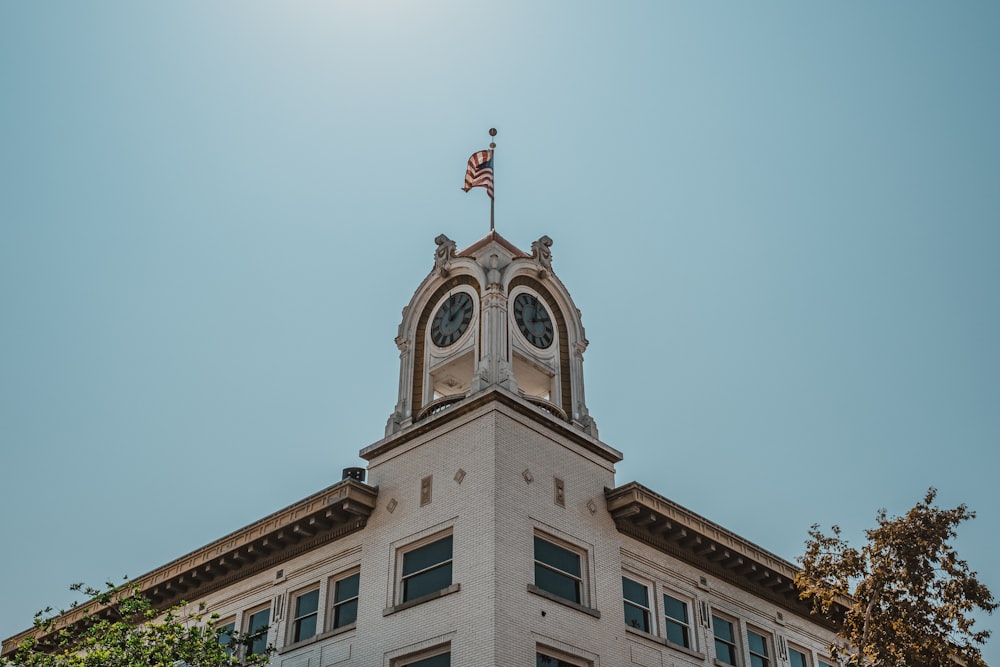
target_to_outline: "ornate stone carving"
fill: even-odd
[[[536,241],[532,243],[532,258],[542,267],[539,271],[539,278],[543,279],[547,277],[548,273],[552,271],[551,260],[551,252],[549,249],[554,241],[545,234]]]
[[[498,254],[491,254],[489,261],[489,267],[487,273],[487,287],[499,286],[502,278],[502,271],[498,268],[499,260]]]
[[[449,272],[448,266],[453,258],[457,250],[456,243],[445,235],[440,233],[434,240],[437,245],[437,249],[435,253],[435,267],[439,272],[442,277],[446,277]]]

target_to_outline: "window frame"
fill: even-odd
[[[698,650],[695,643],[697,635],[694,630],[691,618],[693,608],[693,600],[672,590],[661,590],[662,600],[662,613],[664,628],[663,637],[669,646],[676,647],[692,651]],[[679,619],[668,615],[667,597],[683,605],[686,618],[683,622]],[[682,630],[687,644],[680,644],[670,639],[670,629],[671,625],[679,626]]]
[[[416,540],[398,548],[396,552],[396,574],[394,602],[396,606],[409,605],[438,597],[455,588],[454,575],[454,532],[450,528],[444,531],[440,531],[426,537]],[[452,540],[449,557],[430,566],[404,576],[406,557],[413,552],[449,538]],[[447,586],[417,596],[407,597],[406,592],[407,586],[415,577],[426,574],[443,566],[447,565],[450,569],[450,580]]]
[[[622,596],[625,613],[624,621],[627,628],[633,630],[656,636],[657,630],[655,603],[655,591],[652,583],[637,577],[630,572],[622,572]],[[645,607],[637,601],[631,599],[626,595],[625,584],[626,580],[643,589],[646,598]],[[629,607],[640,611],[645,621],[646,627],[644,628],[629,624],[627,611]]]
[[[715,610],[711,610],[711,627],[713,643],[713,658],[718,664],[725,665],[732,665],[736,667],[740,666],[740,653],[739,644],[741,636],[739,630],[739,624],[734,618],[720,613]],[[730,627],[731,640],[727,640],[720,637],[716,629],[716,620],[726,623]],[[729,646],[732,657],[732,661],[724,661],[719,655],[719,643]]]
[[[325,625],[327,633],[334,633],[345,632],[356,627],[360,601],[360,568],[356,567],[331,576],[328,581],[328,587]],[[342,582],[353,577],[358,577],[358,593],[354,596],[338,602],[336,598],[338,586]],[[351,603],[355,602],[355,619],[351,623],[347,623],[337,626],[338,608]]]
[[[418,663],[423,660],[447,654],[449,657],[449,665],[451,662],[450,656],[451,652],[451,645],[450,644],[441,645],[395,658],[390,663],[391,667],[409,667]]]
[[[747,659],[747,667],[774,667],[774,641],[772,635],[758,628],[750,626],[746,630],[747,648],[748,652]],[[755,650],[751,641],[751,635],[757,636],[762,640],[764,653],[761,653]],[[760,662],[755,662],[755,658]]]
[[[789,643],[788,648],[788,662],[791,667],[796,667],[792,661],[792,653],[794,652],[803,656],[803,662],[801,667],[812,667],[812,660],[809,651],[800,646]]]
[[[576,545],[539,530],[534,530],[532,544],[533,582],[534,588],[558,600],[564,600],[573,605],[586,608],[589,603],[588,576],[589,563],[587,550]],[[536,539],[577,556],[580,575],[576,575],[561,569],[550,563],[538,560],[537,545]],[[578,599],[574,600],[566,597],[539,584],[537,573],[539,567],[576,582],[576,591]]]
[[[241,653],[245,657],[251,655],[258,655],[262,653],[253,650],[253,645],[256,640],[255,638],[262,634],[264,641],[264,650],[266,651],[271,630],[275,626],[274,617],[271,601],[257,606],[250,608],[243,612],[242,625],[245,638]],[[259,631],[255,632],[251,624],[254,616],[266,610],[268,614],[267,625],[262,632]]]
[[[318,581],[292,592],[289,596],[288,615],[287,625],[288,645],[294,645],[317,637],[321,631],[319,623],[320,619],[321,599],[321,587]],[[299,615],[298,608],[299,601],[304,597],[313,593],[316,594],[315,607],[312,612]],[[314,625],[312,635],[296,637],[302,622],[312,616]]]
[[[593,662],[571,654],[545,646],[536,645],[536,667],[540,657],[544,657],[554,661],[551,667],[560,667],[560,663],[569,667],[592,667]]]
[[[233,642],[233,634],[237,632],[236,627],[236,616],[229,616],[224,619],[215,621],[214,624],[215,629],[220,631],[218,635],[218,639],[220,644],[226,647],[226,651],[230,657],[239,646]],[[228,641],[222,641],[223,637],[228,637]]]

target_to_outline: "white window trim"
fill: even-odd
[[[583,657],[543,644],[536,644],[535,650],[536,656],[540,653],[554,659],[569,663],[578,667],[593,667],[594,662]]]
[[[698,634],[695,630],[695,618],[696,610],[694,598],[673,589],[661,587],[659,600],[663,606],[661,610],[661,617],[663,621],[663,637],[669,646],[686,651],[698,652]],[[666,604],[662,600],[662,596],[668,596],[683,603],[686,607],[688,620],[685,624],[671,616],[669,620],[680,625],[684,625],[687,629],[688,641],[690,645],[686,647],[670,641],[667,636],[668,622]],[[713,634],[713,646],[714,644],[714,632]]]
[[[531,552],[532,583],[527,586],[529,591],[585,612],[599,618],[600,612],[590,607],[590,582],[593,581],[592,562],[592,547],[584,546],[566,539],[543,528],[536,528],[532,531]],[[541,588],[534,582],[534,567],[537,562],[534,552],[534,537],[536,537],[575,553],[580,557],[580,595],[581,599],[579,603],[559,596]],[[543,567],[561,572],[548,564],[542,563]],[[563,573],[572,578],[576,578],[568,573]]]
[[[360,609],[360,566],[356,566],[330,576],[327,581],[326,617],[324,621],[324,635],[336,634],[356,628],[357,621],[337,628],[332,627],[336,617],[336,606],[342,605],[351,600],[358,600]],[[355,575],[359,575],[359,589],[358,596],[338,603],[335,600],[337,583]]]
[[[622,591],[622,600],[623,606],[632,606],[638,609],[644,609],[648,617],[649,629],[648,631],[643,630],[626,625],[627,628],[647,633],[654,636],[658,636],[656,593],[654,584],[650,581],[641,576],[628,571],[622,571],[622,577],[628,579],[641,586],[646,590],[647,601],[648,607],[643,607],[636,602],[626,599],[624,593],[624,588]]]
[[[390,601],[390,605],[383,610],[383,617],[397,612],[461,590],[460,584],[454,581],[456,573],[454,567],[455,557],[454,528],[450,525],[443,529],[439,526],[422,532],[411,540],[400,540],[392,544],[394,556],[394,581]],[[452,582],[450,586],[420,597],[403,602],[403,558],[406,553],[449,536],[453,536],[452,555],[450,561],[452,565]]]
[[[715,665],[727,666],[731,663],[721,661],[718,656],[716,645],[716,641],[721,641],[732,645],[734,650],[735,665],[738,667],[742,664],[741,655],[742,650],[741,643],[744,637],[738,619],[723,612],[711,608],[710,613],[710,625],[709,629],[712,645],[712,649],[711,654]],[[731,624],[732,634],[732,641],[728,642],[717,638],[714,619],[716,617]]]
[[[445,654],[450,654],[451,650],[450,644],[445,646],[401,657],[392,661],[391,664],[392,667],[404,667],[418,661]]]
[[[811,652],[802,646],[788,641],[788,661],[791,666],[791,651],[797,652],[805,656],[805,667],[813,667],[814,662]]]
[[[746,638],[746,663],[748,667],[752,664],[752,656],[762,657],[766,662],[768,667],[776,667],[776,655],[774,637],[771,633],[752,625],[747,625],[745,634]],[[764,641],[765,650],[767,651],[767,655],[762,655],[753,651],[750,645],[750,634],[752,633],[761,637]]]
[[[252,616],[266,609],[269,611],[268,622],[268,627],[265,631],[264,635],[265,639],[265,646],[272,645],[268,640],[275,634],[276,626],[276,622],[274,619],[275,613],[271,602],[267,602],[249,608],[242,612],[240,621],[242,632],[247,640],[255,629],[250,626]],[[249,644],[245,644],[240,647],[240,655],[244,657],[249,648]]]
[[[320,582],[314,582],[308,585],[300,587],[288,594],[287,599],[289,600],[288,615],[286,622],[286,645],[292,645],[307,642],[319,635],[322,629],[320,625],[322,618],[322,592]],[[314,591],[317,593],[317,606],[315,612],[302,617],[296,617],[296,609],[299,598]],[[296,625],[299,620],[313,614],[316,618],[316,627],[313,635],[298,640],[294,639]]]

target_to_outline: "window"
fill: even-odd
[[[218,642],[222,645],[227,647],[226,651],[227,655],[232,656],[233,649],[232,648],[233,634],[235,631],[235,621],[231,621],[227,623],[215,625],[220,632],[218,636]]]
[[[691,648],[691,634],[687,603],[668,594],[663,595],[663,606],[665,617],[666,638],[670,642],[686,648]]]
[[[293,606],[293,617],[291,621],[291,643],[302,641],[310,638],[316,635],[317,631],[318,610],[319,604],[319,589],[318,587],[295,596]]]
[[[822,667],[833,667],[833,665],[824,661],[820,660],[819,662],[819,666]]]
[[[270,607],[264,607],[248,614],[245,626],[247,654],[253,655],[266,653],[267,643],[268,628],[270,620]]]
[[[536,667],[580,667],[590,663],[578,662],[570,662],[560,657],[556,657],[554,652],[550,655],[550,651],[546,648],[544,652],[540,651],[536,652]]]
[[[768,648],[768,644],[767,637],[762,634],[749,630],[747,632],[751,667],[770,667],[770,654]]]
[[[355,625],[357,619],[358,605],[360,572],[356,572],[335,580],[333,584],[333,595],[331,604],[330,625],[331,631]]]
[[[649,589],[643,584],[623,576],[622,583],[625,622],[627,626],[649,633],[653,632],[651,625],[651,615]]]
[[[807,655],[803,652],[789,646],[789,660],[791,667],[809,667],[809,663]]]
[[[452,569],[453,535],[448,535],[432,542],[411,549],[402,553],[401,588],[401,602],[412,600],[437,592],[450,586],[452,582]]]
[[[451,663],[450,656],[450,647],[446,647],[442,649],[436,649],[431,652],[424,652],[402,658],[397,661],[392,661],[392,667],[450,667]]]
[[[716,657],[720,662],[731,665],[737,665],[737,657],[734,627],[732,622],[715,615],[712,615],[712,625],[714,637]]]
[[[534,574],[536,587],[543,590],[576,603],[582,605],[582,575],[581,554],[535,535],[534,540],[534,555],[535,563]]]

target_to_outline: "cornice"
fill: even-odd
[[[605,491],[608,509],[620,532],[690,564],[731,584],[774,603],[785,610],[835,630],[834,626],[820,617],[811,614],[811,602],[800,599],[794,579],[799,567],[767,551],[732,532],[677,504],[636,482],[632,482],[623,486]]]
[[[369,461],[428,434],[493,403],[510,408],[519,414],[554,431],[590,452],[612,463],[620,462],[623,457],[621,452],[588,435],[578,425],[563,420],[528,400],[518,396],[498,385],[491,385],[487,389],[452,403],[446,408],[415,423],[408,427],[361,450],[358,456]]]
[[[121,588],[130,592],[137,587],[159,607],[165,608],[184,600],[192,600],[256,574],[274,565],[333,541],[363,528],[376,505],[378,489],[348,478],[342,481],[166,564],[149,573],[131,581]],[[88,604],[83,604],[57,618],[55,630],[80,622],[88,613]],[[7,657],[14,653],[21,642],[38,631],[31,628],[4,641],[0,656]],[[92,617],[100,612],[90,610]]]

